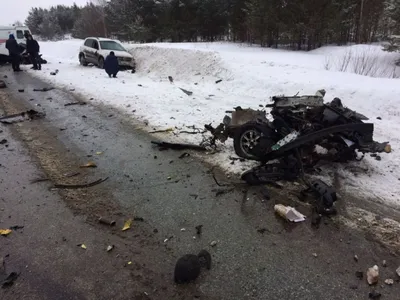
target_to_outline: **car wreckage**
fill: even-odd
[[[232,117],[226,115],[220,125],[215,128],[210,125],[205,125],[205,129],[211,132],[213,144],[217,140],[224,142],[229,138],[233,138],[234,149],[237,155],[244,159],[260,161],[260,165],[242,174],[241,178],[249,184],[256,185],[274,182],[280,180],[294,180],[301,177],[309,187],[308,191],[312,191],[320,198],[322,205],[325,209],[331,208],[336,198],[336,194],[332,188],[320,180],[310,183],[304,178],[304,173],[312,169],[320,160],[335,162],[346,162],[362,159],[365,153],[391,152],[389,142],[380,143],[373,140],[374,123],[364,123],[368,118],[344,106],[340,98],[334,98],[330,103],[324,103],[325,90],[319,90],[315,95],[297,96],[272,96],[272,103],[264,106],[271,109],[269,119],[265,109],[261,110],[245,109],[238,107],[232,112]]]

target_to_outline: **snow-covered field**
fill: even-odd
[[[354,58],[365,52],[377,55],[374,61],[379,61],[371,75],[393,75],[392,61],[396,60],[397,55],[381,52],[378,46],[324,47],[308,53],[269,49],[224,43],[125,45],[137,60],[137,73],[120,72],[117,79],[110,79],[103,70],[92,67],[81,67],[78,62],[78,49],[82,42],[76,39],[58,42],[42,42],[41,47],[44,57],[49,60],[49,64],[43,66],[43,72],[31,72],[57,86],[73,87],[78,92],[97,102],[115,106],[141,120],[148,120],[148,130],[176,127],[175,133],[194,125],[200,129],[207,123],[219,124],[226,112],[236,106],[258,108],[259,104],[266,104],[273,95],[313,94],[320,89],[326,89],[326,102],[338,96],[345,105],[369,117],[375,124],[375,141],[390,141],[393,149],[392,153],[382,155],[382,160],[378,161],[368,156],[358,165],[369,170],[363,174],[356,174],[341,165],[333,167],[344,178],[344,188],[349,192],[355,192],[369,198],[387,202],[397,206],[400,205],[400,153],[398,149],[400,142],[400,79],[374,78],[350,73],[356,69],[357,62],[350,62],[346,72],[339,72],[350,52]],[[210,156],[209,160],[220,165],[228,171],[241,172],[251,166],[250,162],[230,164],[229,156],[234,155],[232,141],[228,140],[223,152]],[[202,135],[165,133],[165,140],[177,139],[197,143],[202,140]],[[194,95],[188,96],[181,91],[179,87],[192,91]],[[60,71],[55,77],[49,74],[56,69]],[[169,83],[168,76],[173,76],[174,84]],[[222,78],[220,84],[214,82]]]

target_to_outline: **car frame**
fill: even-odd
[[[110,39],[95,37],[87,37],[84,42],[79,51],[79,61],[82,66],[87,66],[88,64],[92,64],[102,69],[104,68],[104,63],[105,59],[110,52],[114,51],[116,57],[118,58],[119,66],[123,68],[130,68],[134,73],[136,69],[136,64],[135,60],[131,54],[127,51],[119,41]],[[115,49],[106,49],[105,45],[114,43],[118,45]]]

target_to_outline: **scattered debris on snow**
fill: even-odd
[[[190,96],[194,93],[191,91],[189,91],[185,89],[181,88],[178,88],[186,94],[186,95]]]
[[[205,147],[196,145],[188,144],[171,143],[165,142],[159,142],[153,141],[150,143],[157,145],[160,149],[161,150],[171,149],[174,150],[186,150],[190,149],[191,150],[204,151],[208,150]]]

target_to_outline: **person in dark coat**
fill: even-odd
[[[10,58],[11,58],[12,67],[15,72],[17,72],[21,71],[20,68],[20,55],[19,46],[13,34],[11,34],[10,33],[9,38],[6,42],[6,49],[8,49]]]
[[[33,65],[33,69],[36,70],[41,70],[40,58],[39,55],[40,49],[39,45],[37,41],[33,39],[32,35],[27,35],[26,38],[27,38],[26,45],[26,50],[30,57]]]
[[[116,76],[119,70],[119,66],[118,59],[113,51],[112,50],[108,56],[107,55],[105,62],[104,61],[104,66],[106,73],[109,75],[110,79],[112,75],[114,79]]]

